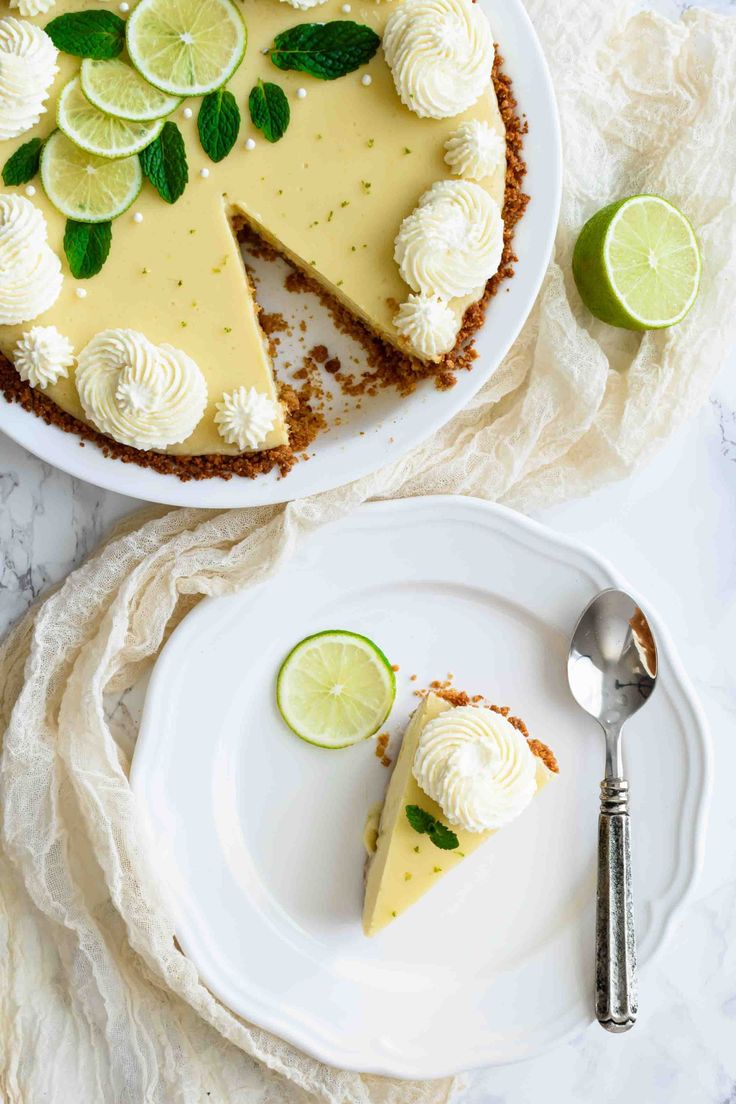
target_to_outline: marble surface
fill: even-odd
[[[538,519],[582,540],[610,559],[664,618],[690,672],[710,721],[715,751],[715,776],[706,859],[692,900],[661,956],[643,973],[639,1024],[628,1036],[610,1036],[594,1026],[573,1041],[531,1062],[470,1075],[457,1092],[456,1104],[534,1104],[543,1099],[553,1104],[732,1104],[736,1099],[736,809],[732,782],[736,773],[736,353],[721,375],[709,403],[642,472],[591,497],[547,510]],[[116,521],[136,507],[135,501],[96,489],[47,467],[0,434],[0,631],[15,620],[33,600],[79,563]],[[689,5],[676,0],[662,0],[656,6],[671,16]],[[735,10],[736,0],[711,3],[710,7]]]

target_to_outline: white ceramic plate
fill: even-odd
[[[489,15],[522,111],[530,122],[524,150],[528,168],[525,189],[533,198],[516,232],[514,243],[519,259],[514,277],[492,303],[476,345],[480,358],[471,372],[461,373],[456,386],[449,392],[438,392],[428,380],[411,396],[403,400],[390,390],[354,406],[317,439],[310,462],[297,464],[284,480],[274,473],[252,480],[241,478],[187,482],[107,457],[91,443],[80,449],[78,438],[46,424],[0,395],[0,429],[42,459],[71,474],[106,489],[160,503],[200,507],[237,507],[278,502],[298,498],[350,482],[401,456],[422,441],[460,410],[496,369],[519,332],[536,298],[552,249],[559,211],[561,187],[561,147],[559,123],[552,85],[542,51],[521,0],[479,0]],[[282,275],[272,267],[263,273],[259,295],[268,310],[281,310],[293,318],[296,298],[282,293]],[[309,328],[315,344],[324,341],[333,352],[363,356],[360,347],[342,343],[322,308],[314,299],[309,309],[318,322]],[[300,363],[305,349],[284,339],[280,349],[284,359]]]
[[[598,788],[603,766],[603,737],[573,702],[565,685],[568,637],[584,604],[602,587],[626,585],[610,567],[582,547],[502,508],[463,498],[429,498],[370,505],[311,537],[277,578],[244,595],[204,602],[177,628],[154,669],[131,775],[161,875],[168,888],[178,939],[211,990],[236,1012],[332,1065],[387,1075],[422,1078],[530,1057],[585,1026],[592,1018],[593,917]],[[362,830],[366,809],[383,795],[388,775],[375,756],[373,740],[339,753],[308,746],[288,731],[274,707],[274,680],[281,660],[298,639],[323,628],[348,628],[370,635],[399,666],[397,699],[388,728],[397,738],[415,704],[414,689],[452,671],[456,685],[511,705],[558,755],[562,773],[520,818],[438,883],[426,897],[372,940],[362,935]],[[664,629],[654,617],[662,671],[656,694],[628,726],[624,745],[632,796],[634,879],[640,962],[646,967],[686,896],[700,860],[709,774],[709,746],[703,717]]]

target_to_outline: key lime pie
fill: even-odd
[[[521,814],[536,794],[550,781],[558,769],[555,757],[547,746],[530,738],[523,723],[503,710],[458,691],[441,689],[426,695],[409,722],[382,809],[373,811],[366,828],[367,862],[363,924],[365,934],[371,936],[384,928],[497,831]]]
[[[513,225],[523,211],[521,127],[485,13],[470,0],[244,0],[147,0],[109,5],[93,0],[0,0],[0,348],[4,392],[44,417],[97,442],[115,455],[189,478],[286,469],[309,438],[297,423],[306,410],[274,377],[270,346],[233,228],[242,227],[287,259],[329,299],[337,319],[370,341],[375,375],[394,383],[433,375],[445,385],[473,357],[467,345],[499,280],[511,274]]]

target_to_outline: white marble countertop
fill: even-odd
[[[531,1062],[471,1075],[457,1097],[458,1104],[526,1104],[544,1099],[553,1104],[726,1104],[736,1101],[736,811],[732,782],[736,772],[736,354],[718,381],[710,402],[644,471],[591,497],[547,510],[540,519],[558,530],[576,536],[610,559],[666,621],[700,695],[711,725],[715,751],[715,781],[705,862],[693,899],[671,941],[642,977],[639,1024],[628,1036],[609,1036],[594,1026],[569,1044]],[[0,434],[0,633],[29,603],[84,558],[114,521],[139,505],[135,501],[96,489],[47,467]],[[689,5],[675,0],[663,0],[655,5],[672,16]],[[708,5],[734,10],[736,0]]]

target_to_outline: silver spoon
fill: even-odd
[[[599,823],[596,931],[596,978],[595,1009],[598,1022],[609,1032],[625,1032],[635,1024],[638,1006],[635,933],[632,902],[628,783],[623,775],[621,736],[623,725],[648,699],[655,687],[657,672],[656,643],[644,613],[626,592],[609,588],[598,594],[585,609],[573,633],[568,660],[568,678],[571,691],[579,705],[599,722],[605,734],[606,748],[605,778],[601,783],[601,801]]]

